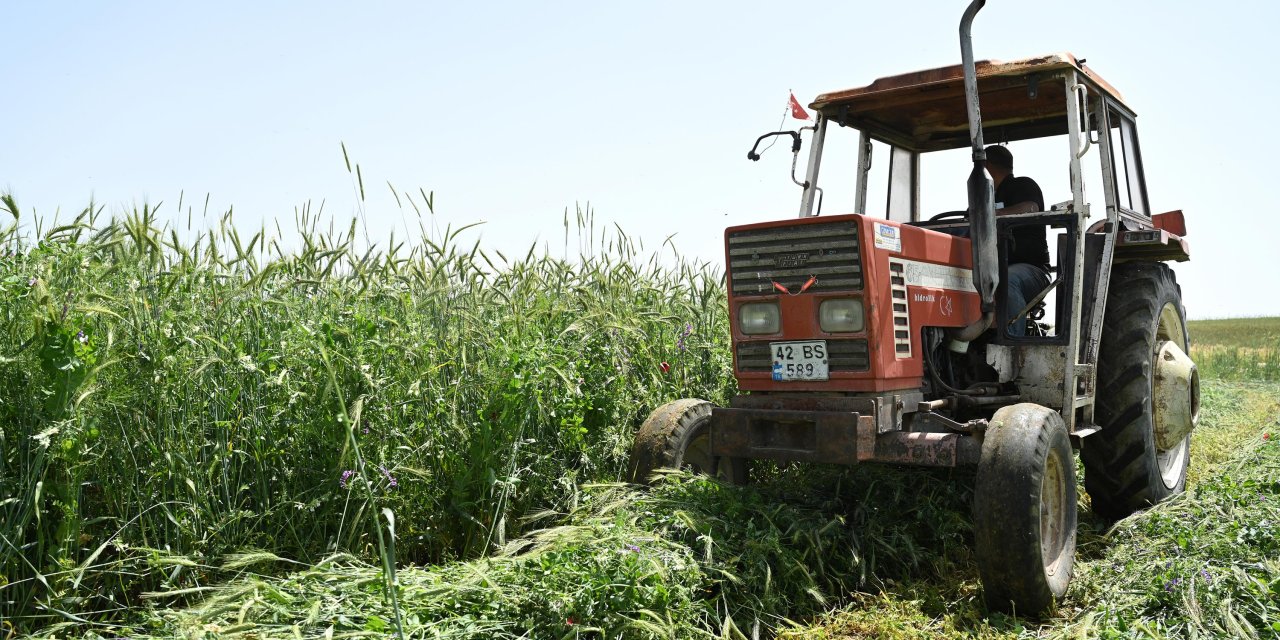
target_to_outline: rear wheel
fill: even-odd
[[[632,482],[647,484],[656,470],[661,468],[688,469],[696,473],[714,476],[734,484],[745,484],[747,480],[747,465],[744,459],[712,456],[710,445],[710,421],[713,405],[708,401],[697,399],[682,399],[667,403],[656,410],[647,418],[635,437],[631,459],[630,478]]]
[[[1081,455],[1085,469],[1085,483],[1095,513],[1108,520],[1118,520],[1184,490],[1189,456],[1190,435],[1160,445],[1153,403],[1155,378],[1153,361],[1166,341],[1187,352],[1189,343],[1180,291],[1170,267],[1156,263],[1130,263],[1116,266],[1112,276],[1101,339],[1098,364],[1095,420],[1102,430],[1083,440]]]
[[[987,607],[1033,617],[1048,612],[1064,594],[1073,572],[1077,516],[1074,456],[1065,424],[1058,412],[1039,405],[1025,403],[1002,408],[995,413],[984,436],[975,489],[974,517],[975,549]]]

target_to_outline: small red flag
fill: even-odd
[[[809,120],[810,116],[797,100],[793,93],[790,94],[789,104],[792,117],[796,119],[805,120]]]

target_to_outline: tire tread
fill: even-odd
[[[1094,512],[1108,520],[1118,520],[1180,491],[1186,476],[1172,491],[1163,485],[1155,452],[1152,411],[1152,354],[1161,309],[1169,302],[1175,303],[1185,319],[1180,292],[1173,273],[1167,265],[1156,263],[1126,263],[1114,267],[1103,325],[1098,361],[1095,420],[1102,429],[1082,442],[1081,456],[1085,469],[1085,486],[1091,498]]]

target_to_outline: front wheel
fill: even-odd
[[[984,436],[976,482],[974,513],[975,549],[987,607],[1032,617],[1046,613],[1065,592],[1073,571],[1077,523],[1075,467],[1071,443],[1063,420],[1057,412],[1039,405],[1025,403],[1002,408],[995,413]]]
[[[660,407],[650,415],[635,436],[631,458],[630,481],[647,485],[656,470],[662,468],[689,469],[696,473],[714,476],[733,484],[745,484],[747,480],[746,459],[713,457],[710,446],[710,421],[713,405],[708,401],[689,398],[670,402]]]

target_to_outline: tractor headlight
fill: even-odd
[[[865,327],[865,317],[861,300],[854,298],[839,298],[824,300],[819,306],[819,323],[822,330],[826,332],[855,332],[862,331]]]
[[[780,308],[776,302],[745,303],[739,307],[739,328],[745,334],[771,334],[780,332],[781,328]]]

